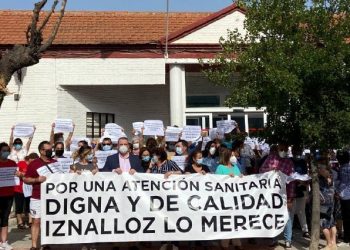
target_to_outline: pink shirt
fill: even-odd
[[[129,171],[131,168],[129,158],[129,154],[127,154],[124,158],[120,153],[119,155],[119,165],[122,171],[125,172],[129,172]]]

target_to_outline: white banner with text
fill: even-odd
[[[41,235],[43,244],[60,244],[83,243],[146,241],[182,241],[264,237],[269,238],[277,236],[283,231],[288,219],[286,189],[285,191],[286,176],[279,172],[268,172],[268,173],[243,177],[234,177],[206,174],[182,175],[174,176],[164,179],[164,175],[156,174],[140,174],[130,175],[126,173],[119,175],[115,173],[98,173],[94,175],[61,174],[57,173],[50,175],[41,187],[42,230]]]

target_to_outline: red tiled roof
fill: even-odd
[[[58,45],[76,45],[80,44],[85,45],[110,44],[146,44],[158,42],[165,34],[165,13],[154,12],[75,12],[66,12],[59,31],[54,43]],[[25,32],[31,20],[32,11],[0,11],[0,45],[21,44],[25,44]],[[196,22],[201,19],[208,17],[211,13],[169,13],[169,32],[171,33],[184,28]],[[58,14],[56,14],[49,23],[44,33],[44,38],[47,37],[51,29]]]

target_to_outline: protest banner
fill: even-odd
[[[97,164],[99,169],[102,169],[104,166],[108,156],[112,155],[117,153],[117,150],[110,150],[108,151],[97,151],[95,152],[95,156],[97,159]]]
[[[174,156],[170,159],[173,161],[177,164],[179,168],[180,168],[184,171],[186,163],[187,156]]]
[[[59,172],[66,173],[68,173],[70,169],[70,167],[73,163],[73,159],[71,158],[58,158],[57,160],[59,167]]]
[[[143,134],[145,135],[154,136],[164,136],[164,128],[163,121],[159,120],[145,120],[144,123],[144,130]]]
[[[271,171],[267,173],[242,177],[232,177],[220,175],[174,175],[165,180],[162,174],[140,174],[130,175],[126,173],[119,175],[112,173],[102,173],[81,175],[71,174],[54,174],[48,177],[46,182],[41,184],[41,244],[59,244],[113,242],[158,241],[183,241],[262,237],[267,238],[274,238],[282,232],[288,220],[287,201],[285,186],[285,175],[280,172]]]
[[[23,183],[22,187],[23,189],[23,193],[24,197],[31,197],[32,195],[32,185],[27,184]]]
[[[15,186],[19,184],[19,180],[18,177],[15,176],[15,171],[16,173],[17,167],[15,166],[13,167],[6,167],[0,168],[0,187],[6,187]]]
[[[201,136],[201,127],[199,126],[184,126],[182,133],[181,139],[184,140],[192,142],[198,140]]]
[[[217,129],[224,132],[225,133],[229,133],[234,129],[235,129],[237,125],[236,121],[232,120],[218,120],[220,121],[216,121]]]
[[[17,125],[16,123],[13,133],[14,137],[29,137],[33,136],[34,132],[34,128],[33,124],[27,123],[18,123]]]
[[[55,122],[54,133],[68,133],[73,132],[73,124],[72,119],[56,119]]]

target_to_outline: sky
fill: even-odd
[[[166,11],[166,4],[167,0],[68,0],[67,6],[67,10],[92,10],[99,11],[106,10],[129,11]],[[232,3],[232,0],[169,0],[170,4],[169,7],[170,11],[177,12],[210,12],[217,11],[226,7]],[[4,10],[4,9],[27,10],[33,9],[34,3],[40,0],[0,0],[0,9]],[[48,0],[47,9],[54,0]]]

